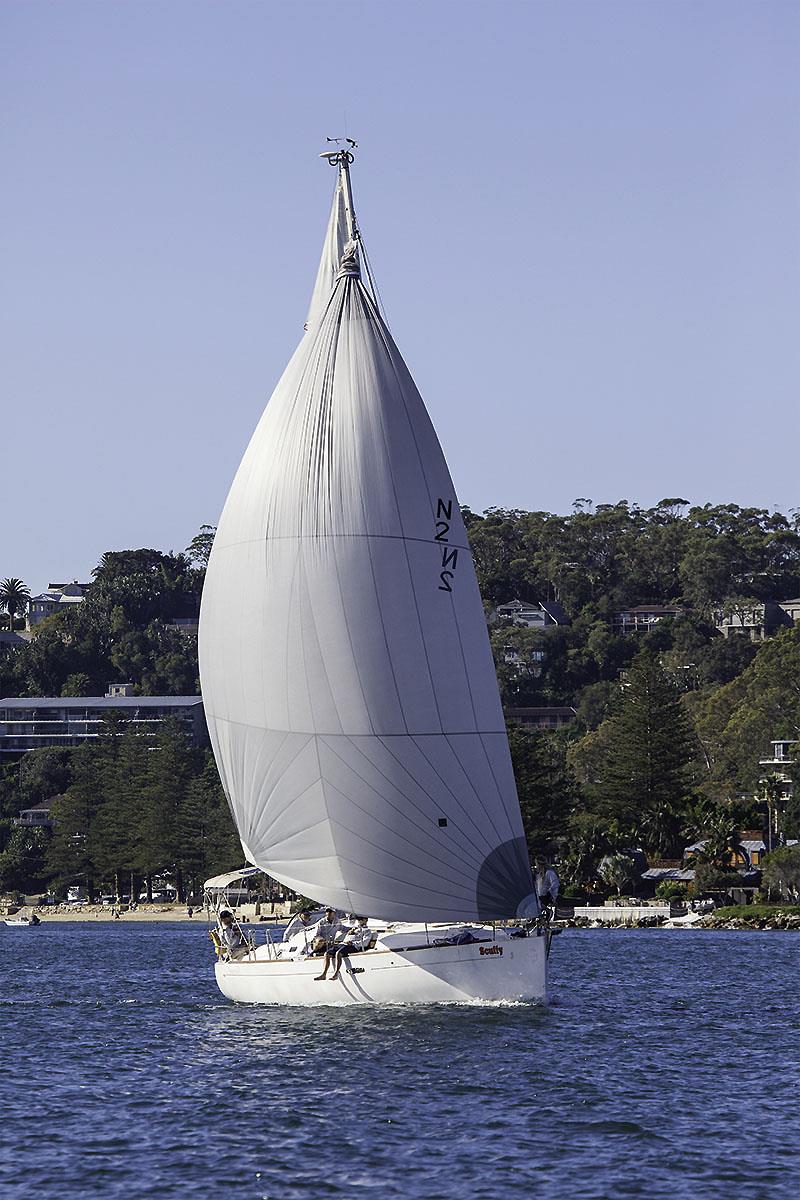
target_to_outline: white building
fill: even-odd
[[[83,601],[86,591],[90,585],[80,583],[76,580],[71,583],[49,583],[47,591],[31,598],[26,617],[26,629],[29,631],[41,622],[58,611],[62,611]]]

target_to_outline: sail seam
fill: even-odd
[[[430,847],[434,847],[438,855],[443,850],[461,864],[471,867],[476,865],[476,861],[460,857],[451,847],[445,847],[421,825],[410,818],[409,814],[392,802],[390,798],[367,779],[350,763],[325,741],[325,747],[390,808],[428,840],[429,848],[424,852],[430,852]],[[349,743],[381,777],[391,786],[423,817],[423,810],[392,781],[381,772],[379,767],[371,761],[351,739],[347,739]],[[361,812],[365,813],[373,820],[391,832],[395,832],[390,825],[379,819],[377,815],[350,798],[350,803]],[[409,845],[418,850],[425,850],[422,846],[416,845],[407,839]],[[476,852],[481,855],[481,850],[475,845]],[[433,798],[429,796],[431,803],[435,805]]]
[[[442,543],[433,539],[401,534],[330,532],[328,533],[300,533],[272,535],[268,534],[255,538],[246,539],[221,545],[220,549],[224,551],[249,544],[274,541],[305,540],[320,540],[337,538],[346,539],[354,539],[397,540],[407,542],[423,543],[441,549]],[[463,550],[471,555],[470,545],[453,542],[447,542],[448,548]]]
[[[503,790],[500,786],[487,748],[483,740],[483,735],[481,735],[480,741],[488,767],[492,776],[503,811],[509,824],[510,829],[514,830],[514,823],[512,815],[508,810],[505,800]],[[512,763],[511,768],[512,777],[514,778],[514,795],[517,802],[517,809],[520,813],[520,823],[521,821],[521,812],[519,808],[519,801]],[[519,824],[517,836],[524,836],[524,828]]]
[[[408,552],[407,538],[404,533],[398,539],[398,535],[387,535],[387,538],[396,538],[403,542],[403,550],[418,627],[420,644],[424,653],[431,689],[431,693],[435,708],[440,729],[444,730],[444,724],[437,694],[436,683],[430,657],[417,595],[416,583]],[[403,396],[402,389],[391,354],[387,354],[415,449],[421,474],[424,481],[429,503],[431,503],[430,489],[424,468]],[[392,468],[387,436],[382,415],[379,410],[380,427],[398,523],[402,531],[404,528],[394,472]],[[376,308],[368,303],[364,305],[365,312],[385,344],[381,327],[380,317]],[[412,539],[420,542],[427,541],[431,544],[436,544],[432,539]],[[367,294],[362,287],[359,293],[359,298]],[[405,711],[401,703],[405,723]]]
[[[444,731],[429,731],[394,733],[360,732],[348,733],[340,729],[327,731],[295,729],[284,730],[271,725],[266,732],[295,734],[311,737],[331,738],[342,737],[348,738],[373,736],[382,741],[386,739],[408,739],[416,744],[416,738],[435,737],[468,737],[497,735],[503,733],[502,729],[477,730],[472,728],[466,730]],[[226,717],[209,711],[208,715],[217,721],[263,732],[264,727],[234,718]]]
[[[445,733],[444,738],[453,757],[460,767],[471,788],[478,802],[479,808],[487,818],[488,822],[496,837],[500,835],[486,808],[482,803],[477,791],[472,783],[459,758],[455,753],[453,748],[449,743],[449,736]],[[456,792],[450,786],[440,772],[435,764],[425,753],[415,737],[414,742],[422,756],[440,780],[449,793],[458,804],[462,811],[466,816],[466,811]]]
[[[350,835],[379,850],[387,857],[411,867],[416,870],[436,878],[433,871],[409,859],[397,854],[391,853],[386,847],[372,841],[361,833],[351,829],[342,820],[337,820],[337,824]],[[361,862],[336,854],[337,859],[350,862],[359,869],[408,886],[408,879],[394,876],[389,874],[383,869],[379,870],[366,866]],[[452,899],[452,893],[441,892],[429,886],[428,890],[434,895],[447,896]],[[335,785],[327,781],[332,790],[345,799],[349,799]],[[350,899],[350,890],[343,885],[343,889]],[[464,887],[464,895],[470,895],[469,887]]]

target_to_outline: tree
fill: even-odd
[[[203,569],[207,567],[217,527],[203,523],[200,528],[200,532],[194,537],[185,552],[190,561]]]
[[[762,883],[765,888],[777,891],[781,896],[785,896],[794,903],[800,902],[800,846],[786,846],[774,851],[765,858],[762,870]]]
[[[606,885],[616,889],[617,896],[621,896],[623,889],[631,890],[638,884],[639,876],[635,861],[626,854],[620,852],[603,857],[598,866],[598,873]]]
[[[18,613],[26,611],[30,600],[30,591],[21,579],[14,577],[8,577],[0,582],[0,605],[8,615],[8,623],[9,629],[13,630],[15,619]]]
[[[529,848],[532,854],[549,851],[556,839],[564,833],[570,809],[574,801],[576,786],[567,767],[563,744],[551,735],[543,732],[530,730],[511,721],[508,725],[508,736],[521,810]]]
[[[14,829],[5,848],[0,855],[0,891],[38,892],[45,888],[48,877],[45,854],[46,846],[46,835],[42,828],[18,828]]]
[[[689,700],[699,735],[709,762],[711,783],[719,796],[746,789],[752,791],[756,789],[761,772],[758,761],[771,739],[782,736],[792,740],[800,738],[800,626],[780,632],[759,646],[756,655],[742,673],[724,686]]]
[[[640,832],[646,848],[661,854],[677,849],[681,811],[686,807],[691,791],[696,747],[691,727],[677,690],[664,671],[655,655],[645,649],[635,658],[624,682],[615,715],[592,736],[603,745],[597,768],[597,780],[589,787],[599,811],[633,833]]]

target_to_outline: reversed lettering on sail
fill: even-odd
[[[439,591],[452,592],[452,585],[455,575],[455,569],[458,559],[458,548],[449,546],[453,506],[452,498],[446,501],[439,497],[437,501],[434,541],[444,543],[441,553]]]

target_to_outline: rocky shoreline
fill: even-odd
[[[590,929],[684,929],[722,931],[800,931],[800,912],[777,909],[772,913],[766,914],[759,912],[732,915],[724,912],[699,916],[691,921],[680,917],[672,918],[656,915],[625,921],[610,921],[590,920],[584,917],[569,918],[558,923],[561,928]]]

